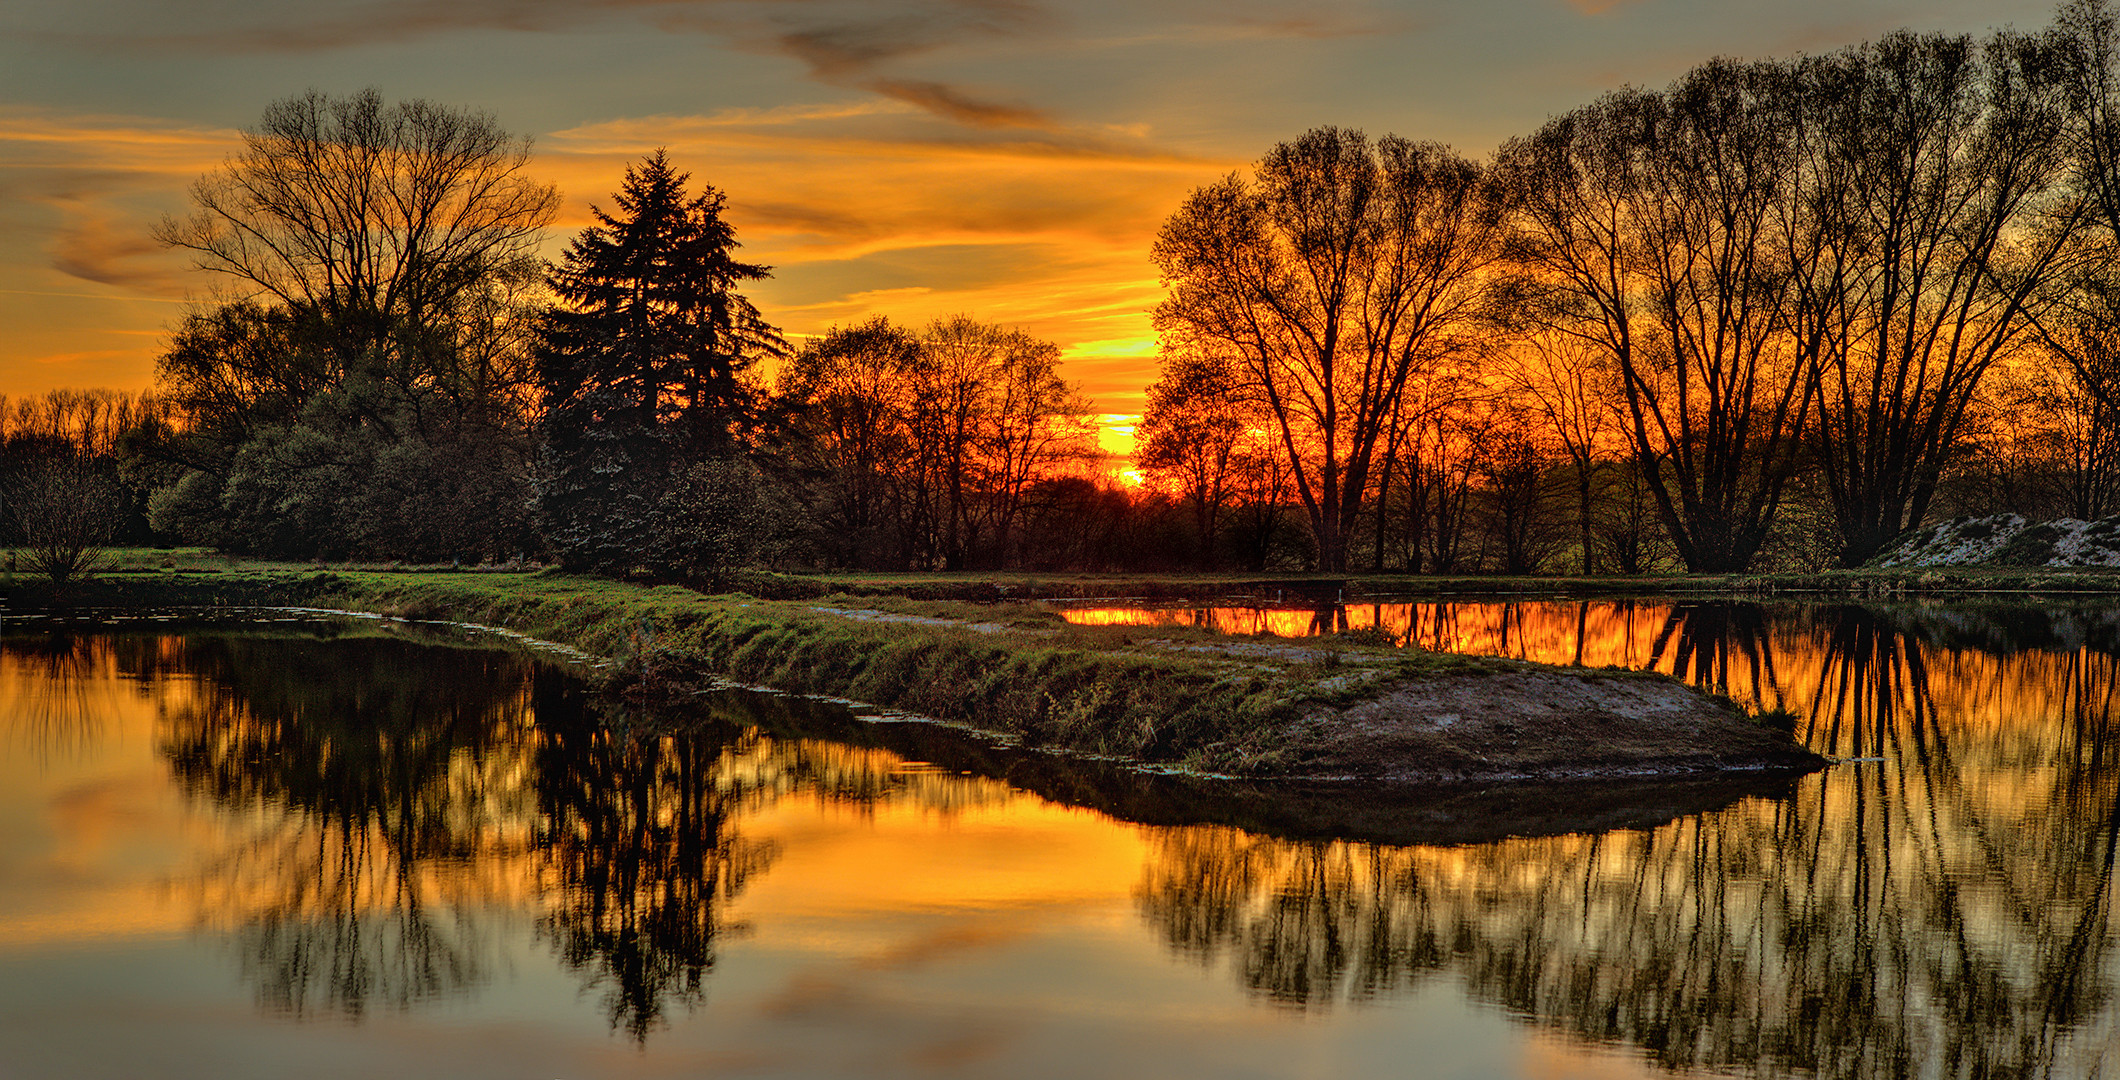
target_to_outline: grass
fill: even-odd
[[[1239,596],[1300,602],[1305,599],[1367,601],[1379,599],[1553,597],[1814,597],[1840,599],[2011,593],[2106,595],[2120,593],[2120,568],[1926,567],[1697,575],[1676,572],[1619,576],[1444,576],[1357,572],[1341,575],[1301,573],[1221,573],[1117,574],[974,571],[934,573],[831,572],[801,573],[741,572],[732,586],[761,599],[858,601],[859,606],[909,613],[987,611],[998,601],[1033,599],[1219,599]],[[272,561],[230,557],[205,548],[114,548],[111,576],[121,579],[176,574],[242,574],[262,571],[397,574],[450,573],[472,575],[521,573],[522,567],[412,566],[386,562]]]
[[[1287,764],[1306,717],[1368,698],[1398,678],[1487,673],[1507,666],[1500,662],[1402,649],[1373,627],[1311,639],[1246,639],[1195,626],[1071,625],[1050,608],[1013,597],[1130,597],[1172,599],[1260,595],[1265,588],[1324,599],[1589,595],[1691,597],[1793,596],[1893,600],[1925,595],[2099,595],[2120,591],[2120,572],[1954,569],[1624,579],[1172,576],[1147,578],[1104,575],[747,575],[736,583],[746,591],[712,596],[674,585],[654,586],[516,567],[420,567],[259,561],[181,548],[118,550],[113,571],[61,594],[10,574],[9,602],[115,606],[317,606],[503,627],[614,659],[623,690],[641,695],[677,698],[715,678],[858,701],[977,727],[1029,743],[1228,773],[1271,774]],[[890,621],[821,611],[827,607],[906,618]]]
[[[675,585],[652,586],[540,570],[354,567],[229,560],[203,551],[121,551],[123,569],[57,597],[17,582],[10,595],[28,603],[60,601],[80,606],[306,606],[346,608],[407,619],[492,624],[618,660],[620,688],[635,695],[679,696],[716,678],[861,702],[978,727],[1022,742],[1227,773],[1270,774],[1285,763],[1290,732],[1307,711],[1367,697],[1392,675],[1485,670],[1482,660],[1398,650],[1379,635],[1356,633],[1309,641],[1274,641],[1271,657],[1197,649],[1231,640],[1208,629],[1075,625],[1032,603],[828,593],[812,600],[771,600],[741,593],[709,596]],[[887,621],[819,610],[826,607],[923,619]]]

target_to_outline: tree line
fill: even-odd
[[[1620,89],[1504,144],[1490,162],[1474,163],[1442,147],[1324,127],[1273,149],[1253,171],[1196,191],[1162,229],[1154,253],[1171,293],[1156,315],[1169,355],[1149,419],[1155,450],[1206,523],[1221,495],[1223,464],[1188,455],[1205,411],[1231,410],[1219,423],[1278,445],[1321,566],[1445,567],[1457,559],[1462,498],[1477,486],[1488,513],[1485,566],[1522,572],[1552,560],[1556,511],[1536,489],[1573,484],[1577,568],[1595,569],[1603,530],[1612,566],[1630,570],[1650,548],[1694,572],[1746,570],[1774,558],[1858,566],[1935,510],[1981,504],[1956,492],[2004,457],[2041,445],[2071,511],[2105,513],[2113,384],[2116,156],[2114,16],[2105,2],[2077,0],[2046,31],[1974,37],[1899,33],[1819,57],[1704,63],[1662,90]],[[2049,407],[2047,431],[2027,431],[2011,395],[2030,395]]]
[[[743,565],[934,569],[1298,568],[1530,573],[1859,566],[1910,527],[1941,514],[2006,510],[2097,518],[2115,509],[2120,320],[2120,49],[2108,0],[2072,0],[2046,30],[1971,37],[1902,32],[1817,57],[1704,63],[1664,88],[1613,91],[1474,161],[1443,146],[1325,126],[1274,147],[1253,168],[1195,190],[1162,226],[1151,252],[1168,292],[1155,314],[1162,364],[1136,435],[1138,485],[1118,480],[1051,342],[961,316],[914,327],[877,318],[792,345],[741,292],[770,268],[741,260],[722,191],[694,183],[658,152],[636,163],[555,265],[537,257],[559,197],[529,174],[530,146],[488,116],[425,103],[311,93],[272,104],[229,161],[193,186],[193,211],[156,232],[227,289],[173,327],[151,395],[102,397],[95,421],[75,421],[83,394],[20,406],[0,436],[10,541],[39,534],[39,490],[88,491],[107,534],[281,557],[480,561],[540,558],[583,570],[706,579]]]

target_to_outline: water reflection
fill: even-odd
[[[192,675],[198,691],[164,709],[157,748],[185,789],[222,811],[231,840],[183,883],[205,923],[229,937],[268,1009],[296,1016],[335,1011],[356,1016],[377,1005],[400,1009],[479,984],[490,976],[496,931],[484,919],[496,900],[524,894],[533,838],[524,823],[532,802],[510,762],[529,748],[530,728],[519,723],[526,703],[527,664],[504,652],[429,649],[384,637],[346,637],[323,649],[307,635],[257,634],[154,639],[167,647],[145,654],[119,637],[119,664],[145,656]]]
[[[289,1016],[360,1015],[377,1007],[401,1010],[477,987],[494,976],[508,937],[525,913],[560,962],[596,994],[611,1025],[638,1040],[702,998],[722,938],[741,929],[725,912],[747,883],[773,865],[774,845],[743,836],[740,819],[795,791],[858,807],[912,797],[945,811],[999,796],[969,779],[907,769],[891,756],[823,741],[770,739],[757,728],[784,698],[720,696],[673,725],[631,715],[617,731],[577,680],[518,654],[373,635],[343,635],[321,650],[315,634],[284,632],[83,639],[77,654],[140,678],[151,671],[185,671],[197,691],[162,711],[158,750],[184,788],[219,811],[229,840],[175,885],[209,929],[231,943],[266,1009]],[[10,658],[42,656],[32,648],[9,640]]]
[[[6,692],[10,715],[8,735],[29,746],[36,754],[70,753],[92,744],[101,730],[99,691],[108,689],[110,666],[108,654],[97,650],[91,640],[75,634],[60,632],[25,636],[10,643],[12,678]]]
[[[227,943],[267,1011],[302,1018],[413,1009],[499,981],[526,939],[576,982],[613,1030],[641,1043],[707,1000],[724,955],[745,930],[740,904],[804,874],[788,835],[762,823],[787,799],[815,800],[854,820],[901,806],[948,817],[1021,798],[1022,789],[1121,818],[1147,850],[1130,902],[1152,946],[1215,969],[1264,1004],[1317,1015],[1388,1001],[1438,978],[1549,1031],[1634,1049],[1663,1067],[1784,1075],[2085,1076],[2111,1071],[2120,1037],[2120,958],[2111,908],[2120,835],[2120,779],[2107,752],[2120,685],[2120,626],[2099,610],[1612,603],[1357,607],[1297,626],[1401,626],[1404,639],[1538,659],[1660,668],[1794,717],[1797,733],[1821,752],[1862,759],[1750,799],[1733,792],[1627,794],[1608,806],[1531,806],[1510,827],[1550,835],[1496,840],[1503,808],[1483,794],[1448,823],[1442,803],[1372,805],[1365,819],[1264,786],[1252,794],[997,748],[927,725],[869,725],[829,707],[757,695],[716,695],[674,715],[605,709],[568,675],[519,655],[363,631],[10,636],[0,648],[11,738],[65,749],[99,724],[95,702],[66,696],[102,678],[152,699],[157,758],[215,829],[169,887],[213,939]]]
[[[2120,782],[2107,757],[2120,664],[2098,616],[1991,619],[1979,612],[1825,607],[1771,611],[1745,605],[1506,605],[1511,611],[1434,612],[1410,621],[1545,660],[1567,653],[1658,668],[1764,706],[1790,708],[1814,750],[1870,760],[1805,779],[1792,799],[1748,802],[1653,829],[1441,849],[1276,841],[1229,829],[1165,833],[1136,895],[1143,916],[1178,953],[1231,966],[1252,992],[1307,1008],[1390,993],[1438,971],[1453,973],[1482,997],[1590,1039],[1628,1042],[1668,1068],[1749,1069],[1763,1074],[2013,1076],[2091,1075],[2108,1066],[2115,1042],[2113,893]],[[1584,626],[1647,631],[1597,637]]]

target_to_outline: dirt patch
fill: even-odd
[[[1739,770],[1808,772],[1827,762],[1723,700],[1667,679],[1624,673],[1523,667],[1482,675],[1440,675],[1405,679],[1358,705],[1312,713],[1292,737],[1291,772],[1307,777],[1419,784],[1480,783],[1493,781],[1673,777]]]

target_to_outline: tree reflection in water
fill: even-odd
[[[430,649],[381,637],[351,637],[323,650],[303,634],[191,635],[177,640],[201,688],[163,716],[159,749],[187,790],[221,808],[241,839],[186,882],[205,921],[231,934],[265,1005],[287,1014],[362,1013],[374,1005],[401,1008],[484,981],[497,940],[494,899],[522,895],[531,870],[532,834],[523,824],[534,803],[508,762],[521,759],[534,735],[522,720],[529,668],[520,658],[501,652]]]
[[[95,699],[96,687],[107,684],[108,648],[98,649],[96,639],[60,629],[11,637],[0,663],[0,716],[6,719],[0,735],[21,740],[40,756],[73,751],[90,745],[100,734],[104,711]]]
[[[307,635],[226,634],[164,639],[204,685],[190,703],[163,716],[161,751],[187,789],[216,805],[242,838],[184,882],[206,924],[231,936],[268,1009],[297,1016],[405,1007],[480,985],[496,967],[509,921],[528,911],[563,963],[599,992],[610,1024],[641,1041],[676,1008],[699,1003],[721,939],[738,929],[725,915],[730,901],[773,862],[772,845],[742,836],[739,819],[794,791],[863,806],[909,797],[946,810],[979,802],[974,780],[898,770],[892,757],[824,742],[769,739],[755,730],[781,699],[735,696],[713,700],[678,727],[635,716],[609,727],[575,680],[510,652],[452,649],[376,636],[343,638],[324,651]]]
[[[1887,761],[1845,765],[1808,779],[1789,800],[1756,800],[1652,830],[1432,849],[1278,841],[1228,829],[1161,832],[1136,897],[1143,916],[1178,953],[1230,965],[1256,994],[1310,1008],[1392,992],[1434,973],[1451,972],[1488,1000],[1588,1038],[1632,1043],[1665,1067],[1815,1072],[1829,1077],[2094,1075],[2107,1067],[2115,1044],[2113,891],[2120,794],[2105,751],[2120,674],[2111,648],[2005,653],[1959,649],[1920,615],[1839,607],[1768,620],[1756,608],[1671,608],[1643,661],[1759,702],[1788,701],[1816,750]]]
[[[1804,781],[1791,796],[1683,818],[1656,829],[1438,848],[1279,841],[1224,827],[1154,828],[1137,902],[1155,933],[1181,954],[1230,967],[1261,997],[1296,1009],[1377,998],[1446,972],[1482,998],[1578,1036],[1633,1044],[1666,1066],[1840,1075],[2092,1075],[2120,1041],[2111,904],[2120,800],[2109,755],[2120,648],[2091,621],[1991,619],[1967,610],[1677,608],[1638,602],[1423,613],[1421,633],[1486,634],[1524,656],[1661,667],[1797,715],[1800,733],[1825,753],[1888,760],[1842,766]],[[180,883],[209,927],[229,936],[268,1007],[299,1016],[407,1007],[487,981],[527,923],[601,1000],[611,1025],[637,1039],[704,997],[739,894],[773,865],[774,849],[744,832],[744,821],[789,795],[871,808],[906,800],[942,810],[1010,796],[996,783],[906,768],[895,755],[856,748],[786,699],[716,697],[686,724],[596,713],[575,682],[520,656],[356,633],[320,650],[308,633],[223,633],[8,640],[5,662],[39,670],[183,674],[186,690],[158,696],[160,754],[236,840]]]

